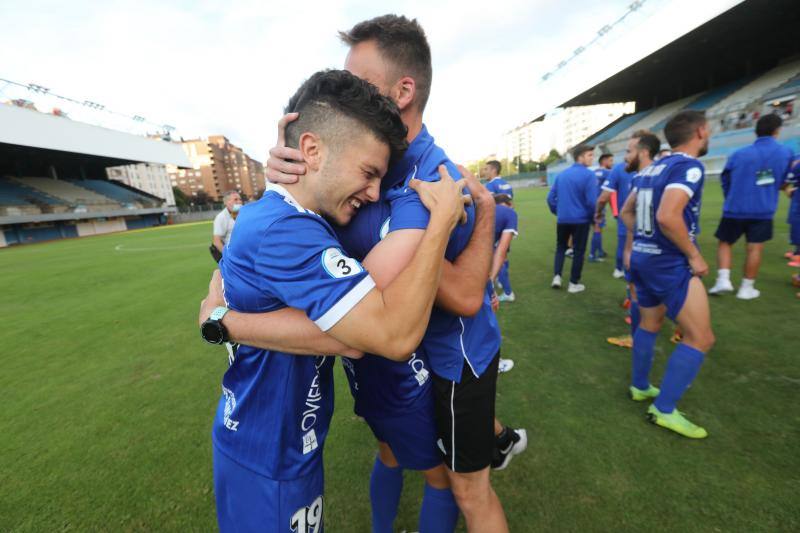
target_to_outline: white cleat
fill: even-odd
[[[503,373],[510,371],[514,368],[514,361],[511,359],[505,359],[501,358],[499,361],[498,372]]]
[[[615,279],[619,279],[624,277],[624,275],[625,275],[623,270],[615,269],[612,274],[612,277]]]
[[[498,301],[501,302],[514,302],[515,300],[515,296],[513,292],[509,294],[507,294],[503,293],[498,296]]]
[[[717,279],[717,280],[714,286],[708,290],[709,294],[714,295],[719,295],[723,293],[729,292],[733,292],[734,288],[730,280],[723,280]]]
[[[568,292],[571,293],[578,293],[584,291],[586,287],[582,284],[578,283],[574,283],[570,282],[568,288]]]
[[[560,275],[555,275],[551,283],[551,287],[555,289],[560,289],[562,285],[562,279]]]
[[[744,300],[750,300],[758,298],[761,292],[753,287],[746,287],[742,286],[737,293],[736,298]]]
[[[512,432],[512,443],[504,450],[497,450],[491,465],[493,470],[502,470],[506,468],[513,457],[522,453],[526,450],[528,442],[527,433],[525,429],[507,429]]]

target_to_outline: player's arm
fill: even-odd
[[[492,260],[492,266],[489,279],[494,281],[497,277],[502,266],[506,260],[509,247],[514,235],[513,231],[504,231],[501,235],[501,237],[496,248],[495,248]]]
[[[219,251],[221,253],[223,252],[224,244],[223,244],[221,236],[215,234],[212,238],[212,243]]]
[[[595,214],[594,218],[595,222],[600,222],[604,217],[604,211],[606,206],[610,200],[613,191],[603,188],[600,194],[597,199],[595,207]]]
[[[548,207],[553,215],[557,215],[557,199],[558,195],[557,190],[557,178],[551,186],[546,199]]]
[[[472,235],[467,245],[454,262],[443,259],[442,276],[436,295],[436,305],[450,313],[462,316],[472,316],[478,312],[483,302],[486,281],[489,274],[493,243],[495,203],[491,195],[469,174],[465,173],[465,179],[476,208],[476,219]],[[387,286],[412,258],[424,232],[419,229],[400,229],[391,232],[369,252],[363,263],[365,267],[373,276],[378,287]]]
[[[694,273],[700,277],[708,273],[708,267],[699,250],[692,241],[685,223],[683,214],[690,198],[689,194],[683,189],[666,187],[662,196],[659,208],[656,214],[656,221],[664,235],[677,246],[687,258]]]
[[[301,309],[285,308],[271,312],[256,314],[241,313],[231,310],[223,317],[222,322],[233,342],[265,349],[300,355],[342,355],[354,358],[360,357],[363,353],[349,347],[322,331]],[[226,305],[223,294],[222,279],[219,270],[215,270],[209,285],[209,293],[201,303],[199,317],[200,325],[209,318],[214,308]]]

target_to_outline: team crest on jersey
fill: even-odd
[[[359,263],[354,259],[347,256],[340,250],[336,248],[328,248],[322,253],[321,261],[324,269],[332,278],[342,278],[352,276],[360,273],[364,270]]]
[[[416,353],[413,353],[411,357],[407,363],[411,368],[420,387],[424,385],[428,381],[429,377],[429,371],[425,367],[424,362],[416,357]]]
[[[222,388],[225,399],[225,405],[223,415],[223,423],[226,428],[232,431],[237,431],[238,427],[239,421],[233,420],[231,417],[236,406],[236,401],[234,393],[229,389],[223,386]]]
[[[319,495],[310,506],[304,507],[297,510],[290,519],[290,531],[298,533],[316,533],[322,530],[323,516],[323,496]]]

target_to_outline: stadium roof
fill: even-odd
[[[800,40],[797,36],[797,29],[800,25],[800,11],[797,0],[747,0],[703,24],[589,89],[563,103],[560,107],[627,101],[637,101],[637,111],[644,110],[731,82],[762,73],[778,65],[781,60],[800,54]]]
[[[185,153],[179,144],[129,134],[31,110],[8,105],[0,105],[0,143],[25,147],[100,157],[116,164],[121,164],[137,162],[150,163],[171,164],[182,167],[190,167],[191,165]]]

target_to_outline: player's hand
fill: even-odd
[[[464,199],[461,191],[464,186],[464,180],[454,181],[443,164],[439,168],[440,180],[435,182],[422,181],[415,178],[409,182],[409,187],[417,192],[423,204],[431,213],[431,218],[438,217],[447,222],[452,230],[459,221],[466,221],[466,214],[464,210]]]
[[[594,221],[597,226],[598,226],[604,222],[605,216],[603,213],[595,213]]]
[[[690,268],[695,276],[702,277],[708,274],[709,268],[706,262],[701,254],[698,252],[689,259]]]
[[[223,291],[221,274],[219,269],[215,269],[209,284],[209,292],[205,299],[201,301],[199,316],[199,324],[201,325],[208,319],[215,308],[226,305],[223,295]]]
[[[289,113],[281,118],[278,124],[278,137],[276,146],[269,150],[269,157],[267,161],[266,176],[267,180],[273,183],[286,184],[291,184],[295,183],[299,180],[299,176],[305,174],[306,169],[301,152],[297,149],[291,148],[285,146],[285,132],[287,124],[295,120],[299,117],[299,113]]]
[[[492,292],[492,294],[490,300],[491,307],[492,311],[496,313],[499,308],[499,303],[500,305],[499,299],[496,293]]]
[[[631,260],[632,250],[626,247],[623,251],[623,266],[625,270],[630,271],[630,266]]]

